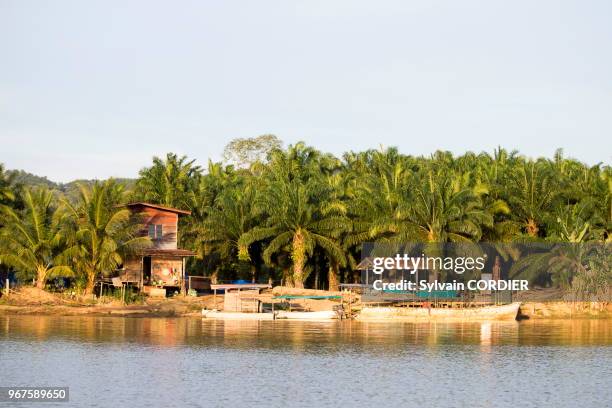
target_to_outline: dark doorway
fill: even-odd
[[[143,281],[145,284],[149,284],[151,280],[151,257],[148,256],[143,258]]]

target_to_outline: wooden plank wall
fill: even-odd
[[[148,229],[150,224],[156,225],[161,224],[162,226],[162,239],[157,239],[153,240],[153,249],[177,249],[178,227],[178,214],[171,212],[152,208],[144,207],[142,213],[144,217],[144,227],[141,232],[143,236],[148,236]]]
[[[123,266],[125,270],[119,275],[123,281],[140,281],[141,275],[141,261],[140,256],[136,258],[125,259]]]

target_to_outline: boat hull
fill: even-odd
[[[232,312],[227,312],[207,310],[202,310],[202,317],[209,319],[217,319],[240,320],[274,320],[274,313],[254,313]]]
[[[228,312],[208,310],[202,310],[202,317],[210,319],[222,319],[245,320],[273,320],[277,319],[288,320],[329,320],[338,319],[339,317],[337,313],[333,311],[305,312],[299,312],[277,311],[273,313],[255,313],[233,312]]]
[[[419,308],[397,307],[363,307],[357,318],[359,320],[372,320],[425,321],[429,320],[444,321],[499,320],[516,320],[521,302],[515,302],[507,305],[498,305],[468,308]]]
[[[338,319],[339,315],[333,311],[304,312],[297,312],[279,311],[277,314],[276,319],[299,320],[329,320]]]

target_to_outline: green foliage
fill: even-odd
[[[70,276],[74,273],[58,256],[65,243],[61,228],[59,212],[54,206],[52,193],[44,187],[32,189],[25,189],[22,197],[25,208],[21,210],[17,210],[7,207],[2,208],[3,226],[0,232],[0,263],[8,265],[15,269],[23,279],[35,279],[37,287],[44,288],[47,278],[62,276]]]
[[[180,208],[186,208],[189,204],[190,193],[196,187],[198,177],[201,173],[199,166],[194,165],[195,160],[188,160],[186,156],[180,157],[172,153],[167,153],[165,160],[158,157],[153,157],[153,166],[140,170],[140,177],[137,181],[135,195],[134,197],[135,201],[142,201]]]
[[[7,206],[15,207],[16,189],[16,182],[14,173],[5,171],[4,166],[0,163],[0,210]],[[0,226],[3,224],[0,220]]]
[[[263,161],[269,153],[282,147],[282,142],[274,135],[267,134],[252,138],[240,138],[232,140],[225,148],[223,154],[224,160],[241,168],[249,167],[255,163]]]
[[[53,187],[56,192],[51,202],[62,202],[61,236],[65,241],[52,251],[51,259],[66,253],[78,276],[87,276],[85,287],[94,274],[106,273],[120,263],[125,253],[141,244],[135,235],[135,221],[116,205],[130,201],[144,201],[191,210],[192,216],[181,218],[179,244],[198,253],[198,259],[190,261],[190,270],[225,278],[280,279],[297,286],[319,283],[318,274],[327,274],[330,288],[336,288],[339,279],[350,280],[363,242],[422,243],[428,252],[441,251],[441,243],[496,242],[505,258],[519,259],[517,242],[612,242],[612,167],[602,164],[591,166],[563,156],[559,150],[552,159],[531,159],[500,148],[492,153],[468,153],[457,157],[441,150],[428,157],[405,156],[395,148],[345,153],[340,159],[300,143],[281,149],[281,142],[271,135],[233,140],[224,151],[230,165],[211,162],[202,170],[192,159],[171,153],[162,158],[154,157],[152,166],[142,169],[132,192],[126,195],[130,182],[88,182],[85,189],[66,189],[66,185]],[[569,288],[575,283],[550,269],[546,276],[532,265],[546,265],[568,259],[550,254],[540,259],[533,258],[516,267],[515,274]],[[14,207],[21,198],[14,179],[0,168],[0,204]],[[582,266],[588,265],[592,258],[579,258]],[[45,183],[45,179],[28,182]]]
[[[62,200],[66,210],[63,233],[67,240],[67,248],[64,252],[64,257],[68,263],[86,279],[85,294],[92,294],[96,277],[100,275],[109,275],[122,263],[125,256],[150,245],[150,238],[139,236],[141,224],[129,209],[120,206],[122,201],[123,187],[111,180],[102,183],[96,182],[92,187],[82,186],[78,200],[74,203]]]

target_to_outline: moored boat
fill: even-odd
[[[340,317],[338,313],[334,311],[318,311],[312,312],[280,311],[264,313],[227,312],[212,310],[202,310],[202,317],[210,319],[223,319],[246,320],[273,320],[277,319],[290,320],[328,320],[339,319]]]
[[[418,320],[422,321],[427,320],[449,321],[480,320],[516,320],[521,302],[515,302],[504,305],[494,305],[471,307],[456,308],[414,307],[377,307],[369,306],[363,307],[357,318],[359,320],[394,320],[403,321]]]
[[[291,311],[293,312],[285,311],[278,311],[275,319],[301,320],[328,320],[339,319],[339,314],[334,311],[315,311],[305,312]]]
[[[214,310],[210,310],[202,309],[202,317],[209,319],[223,319],[246,320],[274,320],[276,313],[258,313],[236,312],[226,312]]]

